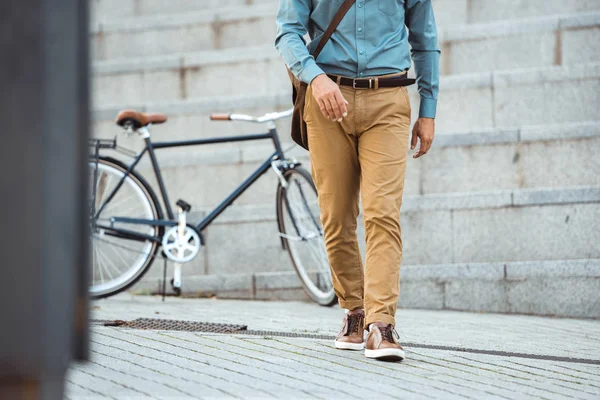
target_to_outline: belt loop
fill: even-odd
[[[375,77],[375,84],[374,88],[376,91],[379,87],[379,78],[377,77]]]
[[[336,83],[339,85],[337,86],[341,85],[341,77],[342,76],[338,75],[336,81]]]

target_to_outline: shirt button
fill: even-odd
[[[359,77],[363,77],[364,75],[365,74],[361,72],[360,74],[359,72]]]
[[[361,50],[359,53],[361,55],[365,54],[363,53],[365,52]]]
[[[358,28],[358,32],[362,32],[363,30],[363,28]]]
[[[363,3],[358,3],[358,8],[362,8],[363,7]]]

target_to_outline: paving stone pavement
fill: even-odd
[[[218,334],[195,332],[139,330],[93,324],[91,330],[91,359],[89,363],[74,365],[67,375],[66,399],[324,399],[390,397],[412,399],[600,399],[600,321],[550,318],[527,316],[401,309],[397,314],[397,323],[402,342],[406,343],[407,359],[401,363],[385,363],[367,359],[359,352],[335,350],[331,340],[264,335]],[[123,295],[92,303],[92,318],[98,320],[132,320],[138,318],[154,318],[238,324],[247,325],[248,329],[305,334],[333,335],[337,333],[343,313],[339,308],[325,308],[309,303],[167,298],[164,304],[159,297]],[[536,359],[535,356],[552,356],[552,359]],[[478,350],[492,351],[496,354],[481,354]]]

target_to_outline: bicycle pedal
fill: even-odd
[[[175,204],[183,210],[183,212],[189,212],[191,209],[191,205],[185,201],[181,199],[179,199]]]

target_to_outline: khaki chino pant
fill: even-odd
[[[343,95],[348,102],[348,115],[340,124],[323,116],[309,86],[306,98],[304,116],[308,129],[308,138],[311,160],[311,172],[317,188],[327,251],[332,273],[334,289],[339,299],[341,307],[351,310],[360,307],[365,307],[366,323],[381,322],[395,324],[394,318],[399,294],[399,283],[402,249],[400,214],[408,149],[410,118],[411,113],[409,97],[405,87],[360,90],[345,86],[340,86]],[[362,197],[366,242],[366,264],[364,270],[358,244],[356,232],[359,209],[359,192]]]

